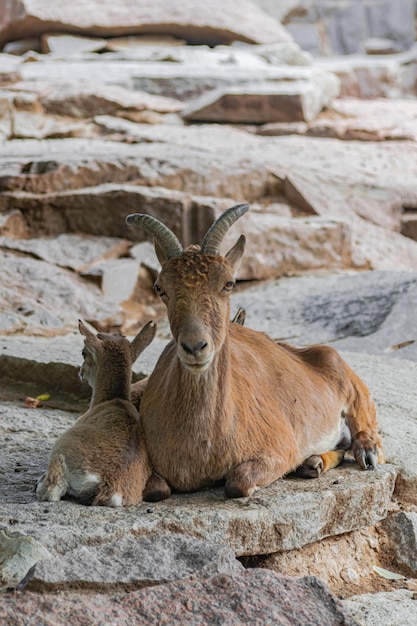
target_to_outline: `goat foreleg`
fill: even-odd
[[[385,461],[381,440],[377,430],[377,417],[376,408],[368,389],[362,381],[355,373],[351,371],[351,379],[352,385],[349,400],[345,410],[345,416],[352,438],[352,445],[351,449],[354,456],[361,469],[375,469],[378,463],[384,463]]]

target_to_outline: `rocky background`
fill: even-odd
[[[417,363],[417,57],[415,0],[313,0],[142,1],[0,0],[0,425],[2,436],[0,475],[0,620],[10,624],[169,623],[383,625],[414,624],[417,604]],[[149,374],[169,334],[164,310],[151,289],[159,266],[146,233],[125,228],[124,217],[130,212],[147,212],[167,222],[184,244],[198,242],[219,213],[236,202],[249,202],[252,210],[232,228],[224,243],[225,252],[242,231],[247,237],[247,250],[231,306],[247,309],[247,325],[294,344],[327,343],[335,346],[369,385],[377,405],[388,465],[366,474],[349,462],[314,482],[287,477],[249,499],[227,502],[220,490],[174,497],[165,502],[119,510],[85,508],[72,502],[38,503],[33,490],[55,438],[85,409],[91,392],[78,381],[82,341],[76,329],[80,316],[99,330],[120,330],[130,335],[151,318],[158,321],[158,337],[135,365],[135,378]]]

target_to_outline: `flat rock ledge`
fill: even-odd
[[[120,510],[101,507],[86,507],[67,501],[55,503],[38,503],[33,492],[9,494],[5,504],[4,488],[1,488],[0,529],[12,529],[39,541],[51,552],[62,553],[82,545],[94,545],[110,541],[125,534],[133,533],[138,538],[169,533],[177,533],[220,545],[228,545],[237,556],[266,554],[300,547],[326,537],[373,525],[386,516],[394,487],[396,474],[395,468],[389,465],[383,466],[376,471],[363,472],[355,465],[346,464],[316,480],[311,481],[294,478],[280,480],[249,498],[226,500],[222,489],[216,489],[190,494],[176,494],[166,501],[150,505],[146,503]],[[24,474],[23,463],[36,464],[36,459],[19,459],[16,454],[16,461]],[[26,499],[16,503],[15,499]]]

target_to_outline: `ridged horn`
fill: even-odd
[[[228,209],[218,217],[218,218],[212,225],[207,232],[203,240],[201,247],[201,252],[205,254],[214,255],[218,255],[221,243],[226,233],[235,222],[250,209],[248,204],[239,204]]]
[[[134,213],[127,216],[125,221],[127,225],[143,228],[151,234],[152,234],[159,244],[166,256],[167,260],[172,258],[181,256],[183,251],[183,247],[174,233],[158,219],[152,216],[145,214]]]

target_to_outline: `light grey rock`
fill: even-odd
[[[205,579],[213,576],[240,573],[244,571],[243,565],[236,559],[234,553],[226,546],[216,545],[181,534],[172,533],[139,538],[129,533],[119,539],[94,546],[84,545],[37,565],[33,577],[33,582],[51,587],[64,584],[68,586],[80,584],[87,585],[135,584],[141,586],[153,585],[191,577],[195,579]]]
[[[317,56],[323,53],[321,36],[318,27],[314,24],[295,22],[289,22],[286,26],[288,31],[298,45],[304,50],[310,52],[313,56]]]
[[[414,331],[417,294],[417,276],[416,272],[382,271],[345,273],[337,275],[305,276],[286,278],[254,287],[233,295],[232,300],[235,307],[242,307],[247,311],[246,325],[299,346],[314,343],[329,343],[337,349],[379,355],[390,359],[399,358],[417,360],[417,337]]]
[[[371,593],[357,596],[353,596],[348,599],[342,601],[343,606],[351,613],[361,626],[397,626],[400,624],[406,624],[411,626],[416,620],[416,606],[415,594],[411,591],[402,589],[390,592]]]
[[[11,41],[3,47],[3,52],[6,54],[18,55],[22,55],[30,51],[41,52],[41,42],[39,38],[35,37],[30,37]]]
[[[121,239],[106,237],[83,236],[72,234],[62,234],[53,238],[41,237],[30,239],[13,239],[4,236],[0,236],[0,248],[20,251],[26,254],[60,267],[68,268],[79,272],[84,270],[91,265],[110,258],[116,258],[127,253],[131,245],[129,241]]]
[[[397,43],[398,49],[405,50],[413,46],[416,37],[415,22],[415,5],[414,0],[386,0],[385,2],[371,3],[367,6],[368,20],[371,37],[378,37],[389,38]]]
[[[123,324],[123,315],[118,305],[107,302],[101,298],[101,293],[97,286],[82,280],[79,276],[68,270],[48,263],[9,251],[0,250],[0,255],[2,270],[2,282],[0,288],[0,334],[25,333],[50,336],[56,334],[63,334],[76,327],[76,321],[80,316],[87,321],[96,322],[112,321],[113,327]]]
[[[33,569],[36,564],[46,559],[50,559],[52,555],[41,543],[29,536],[25,536],[2,528],[0,531],[0,590],[19,587],[18,586],[24,584],[26,576],[30,577],[33,573]]]
[[[83,37],[66,34],[50,34],[46,33],[41,36],[41,51],[45,53],[51,53],[54,55],[67,57],[87,52],[97,52],[103,50],[106,46],[106,39]]]
[[[101,287],[103,294],[103,299],[108,302],[119,303],[133,298],[136,286],[139,278],[140,269],[140,265],[135,259],[111,259],[103,262],[93,267],[90,271],[97,277],[101,277]]]
[[[334,54],[350,54],[362,51],[362,42],[368,37],[368,28],[366,18],[366,6],[361,2],[353,2],[342,8],[338,11],[328,18],[327,24],[328,34],[331,44],[331,48]]]
[[[388,517],[383,522],[382,526],[387,534],[396,559],[399,563],[407,566],[412,572],[414,576],[417,571],[417,513],[409,512],[399,512]]]

